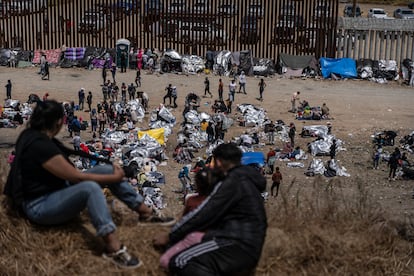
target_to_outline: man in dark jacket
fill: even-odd
[[[265,210],[261,193],[266,189],[266,180],[258,171],[251,167],[241,165],[242,151],[233,143],[223,143],[213,151],[214,167],[225,174],[225,179],[217,184],[212,192],[198,208],[183,217],[172,229],[168,237],[160,235],[154,239],[155,244],[160,245],[168,243],[172,245],[183,239],[186,235],[195,231],[205,231],[203,241],[177,254],[170,260],[169,267],[170,271],[176,275],[228,275],[251,272],[259,261],[265,238],[267,223]]]

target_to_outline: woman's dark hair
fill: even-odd
[[[39,130],[51,130],[55,128],[57,121],[64,117],[64,110],[62,104],[61,104],[54,100],[39,101],[40,100],[36,102],[36,106],[29,120],[28,124],[28,128]]]
[[[195,176],[195,180],[197,192],[201,195],[209,195],[213,189],[216,184],[217,183],[223,178],[222,174],[216,170],[214,170],[209,168],[205,168],[199,171],[198,171],[196,175]]]

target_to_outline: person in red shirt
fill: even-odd
[[[268,153],[267,154],[266,163],[269,168],[272,175],[274,171],[274,165],[276,157],[276,151],[272,148],[270,148]]]
[[[283,178],[281,173],[280,172],[279,167],[277,167],[276,166],[275,171],[272,176],[271,196],[277,197],[279,189],[280,184]],[[276,195],[274,195],[274,188],[276,188]]]

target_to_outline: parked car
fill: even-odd
[[[40,12],[44,11],[47,7],[47,0],[19,0],[21,1],[14,0],[16,1],[11,1],[8,3],[5,2],[4,4],[8,4],[7,7],[9,9],[9,13],[13,15],[23,15],[27,14]]]
[[[238,7],[236,4],[227,2],[220,5],[217,10],[219,15],[226,16],[230,16],[237,15],[238,13]]]
[[[397,8],[394,12],[394,17],[398,19],[414,19],[414,14],[413,10],[406,8]]]
[[[368,18],[386,18],[388,17],[387,14],[384,9],[380,8],[370,8],[367,15]]]
[[[168,11],[171,13],[181,13],[186,12],[187,8],[187,4],[185,0],[173,0],[168,7]]]
[[[279,20],[290,20],[290,18],[294,17],[296,13],[296,7],[294,2],[290,2],[282,6],[282,8],[280,11]]]
[[[209,9],[210,5],[208,0],[196,0],[194,4],[193,5],[193,13],[200,14],[205,14],[209,13]]]
[[[127,15],[135,14],[138,13],[138,12],[141,7],[141,1],[139,0],[119,0],[114,4],[114,8],[120,10]]]
[[[0,18],[7,18],[9,15],[9,11],[7,3],[3,2],[0,2]]]
[[[260,37],[259,18],[255,16],[248,15],[243,17],[240,32],[240,39],[241,43],[252,44],[256,44],[260,39]]]
[[[208,44],[223,45],[227,40],[227,36],[226,32],[222,29],[218,29],[212,24],[201,22],[180,22],[177,34],[177,40],[181,41],[185,43],[193,43]]]
[[[92,33],[99,32],[105,29],[107,24],[107,19],[105,14],[100,10],[86,10],[78,25],[78,31],[82,33]]]
[[[361,10],[359,5],[355,5],[355,15],[354,12],[354,6],[351,4],[349,4],[344,6],[343,16],[346,17],[360,17],[362,14]]]
[[[330,11],[330,7],[328,3],[324,2],[320,2],[316,4],[314,10],[314,20],[318,20],[321,18],[328,18],[331,16]]]
[[[259,18],[262,18],[264,15],[264,9],[260,1],[251,1],[248,7],[248,15],[251,16]]]
[[[147,0],[145,4],[145,11],[146,15],[156,15],[160,14],[163,9],[163,1],[161,0]]]

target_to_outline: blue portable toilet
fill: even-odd
[[[126,39],[118,39],[116,43],[116,63],[117,67],[121,67],[121,56],[124,55],[125,61],[125,67],[128,68],[129,64],[129,57],[130,45],[130,41]]]

